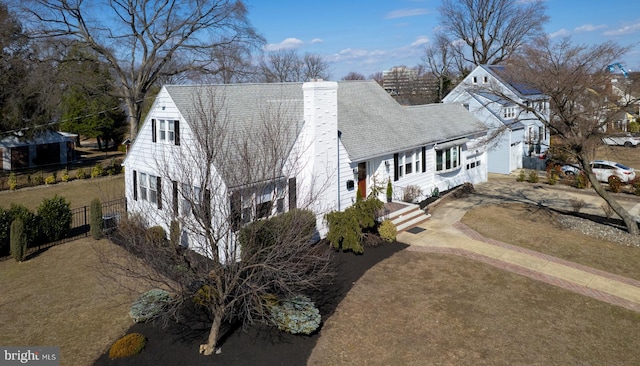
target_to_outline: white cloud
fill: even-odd
[[[390,12],[386,14],[385,19],[394,19],[398,18],[414,16],[423,15],[428,13],[428,10],[423,8],[418,8],[414,9],[400,9]]]
[[[635,23],[637,24],[628,25],[621,28],[605,32],[604,34],[608,36],[613,36],[624,35],[634,33],[640,30],[640,23]]]
[[[549,34],[550,39],[551,38],[554,38],[565,37],[570,35],[570,32],[564,28]]]
[[[411,47],[415,47],[423,45],[429,43],[430,39],[426,36],[419,36],[412,44],[411,42]]]
[[[589,32],[604,28],[608,27],[607,26],[603,24],[600,25],[586,24],[579,27],[575,28],[575,31],[578,32]]]
[[[325,42],[321,39],[319,38],[315,38],[310,41],[311,44],[321,43]]]
[[[295,38],[288,38],[277,44],[268,44],[265,46],[265,50],[270,51],[274,51],[286,49],[296,49],[301,47],[304,43],[302,40]]]

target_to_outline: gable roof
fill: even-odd
[[[512,79],[507,73],[507,66],[503,65],[485,65],[487,64],[478,66],[486,71],[520,97],[524,99],[529,99],[543,97],[542,91],[532,86],[520,81]]]
[[[381,87],[374,81],[340,81],[337,90],[338,128],[341,133],[341,140],[352,161],[357,161],[484,132],[487,128],[462,106],[455,104],[434,104],[406,107],[399,104]],[[167,85],[165,88],[185,119],[194,112],[194,102],[198,95],[212,95],[224,104],[224,114],[231,119],[229,133],[239,133],[247,130],[261,118],[260,111],[270,106],[283,105],[295,120],[295,130],[290,141],[291,147],[303,124],[303,94],[302,83],[274,83],[270,84],[239,84],[192,86]]]

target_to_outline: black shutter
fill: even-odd
[[[297,187],[296,178],[294,177],[289,179],[288,183],[289,203],[289,210],[292,210],[297,208]]]
[[[161,178],[157,176],[156,180],[157,200],[157,207],[158,209],[162,209],[162,195]]]
[[[178,201],[179,203],[178,196],[178,184],[176,181],[172,181],[172,191],[173,209],[173,213],[174,217],[177,217],[178,213]]]
[[[397,153],[395,154],[394,155],[394,181],[398,181],[399,177],[399,154]]]
[[[232,230],[237,231],[241,226],[242,221],[241,210],[242,210],[241,205],[242,204],[241,200],[241,196],[239,192],[236,191],[231,194],[230,204],[231,224]]]
[[[424,145],[422,148],[422,171],[423,173],[426,172],[426,148]]]
[[[133,173],[133,192],[134,200],[137,201],[138,199],[138,194],[137,175],[137,171],[134,170]]]
[[[180,144],[180,127],[179,120],[175,120],[174,123],[174,135],[175,142],[174,140],[175,145],[179,146]]]
[[[155,142],[157,141],[156,130],[156,120],[154,119],[151,120],[152,136],[152,142],[156,143]]]
[[[210,190],[206,189],[205,188],[204,194],[203,201],[204,199],[203,206],[206,222],[209,223],[211,222],[211,194]]]

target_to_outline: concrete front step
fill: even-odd
[[[430,215],[428,215],[416,205],[412,205],[407,207],[389,214],[389,218],[396,226],[398,232],[403,231],[429,219]]]

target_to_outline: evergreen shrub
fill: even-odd
[[[125,336],[119,339],[114,343],[110,349],[109,354],[110,359],[120,358],[124,358],[132,356],[140,353],[144,348],[148,339],[143,335],[139,333],[132,333]]]

